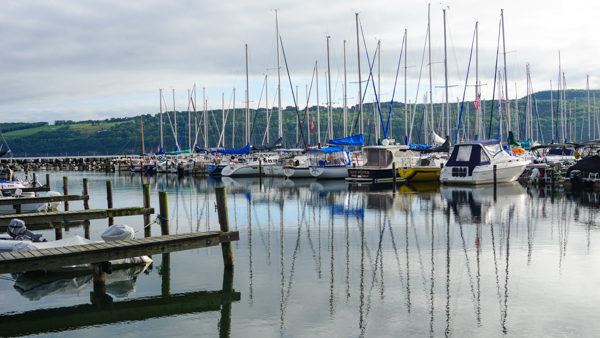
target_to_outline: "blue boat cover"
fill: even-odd
[[[364,138],[363,134],[358,134],[351,136],[347,137],[334,139],[330,139],[328,142],[329,145],[348,146],[360,146],[364,145]]]
[[[216,153],[218,153],[230,155],[239,155],[250,154],[251,150],[250,144],[249,143],[244,146],[244,147],[237,149],[225,149],[221,148],[216,150]]]
[[[409,144],[409,149],[412,150],[426,150],[432,148],[432,146],[431,145],[423,144]]]
[[[339,147],[324,147],[322,148],[314,148],[309,151],[312,151],[326,153],[343,152],[344,150],[343,148]]]

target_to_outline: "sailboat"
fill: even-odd
[[[362,162],[359,156],[354,156],[354,162],[352,159],[351,153],[343,147],[356,146],[361,146],[365,143],[363,134],[359,134],[347,137],[329,140],[329,147],[314,149],[311,153],[312,156],[309,170],[311,176],[320,179],[344,179],[349,176],[348,169],[357,165],[360,166]]]

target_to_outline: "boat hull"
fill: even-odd
[[[399,176],[403,179],[410,182],[439,182],[440,178],[441,168],[437,167],[420,167],[401,167],[397,169]]]
[[[521,162],[511,162],[496,164],[496,179],[494,182],[494,166],[490,164],[479,166],[474,169],[471,175],[468,175],[466,167],[447,166],[442,169],[440,179],[442,183],[451,184],[485,184],[509,182],[516,181],[521,175],[529,162],[519,161]]]
[[[357,183],[388,183],[393,182],[395,175],[397,179],[399,178],[392,168],[368,168],[364,167],[360,168],[351,168],[347,169],[348,173],[347,181]]]
[[[335,167],[331,166],[324,166],[320,167],[310,167],[310,174],[319,180],[331,179],[329,180],[338,179],[345,179],[349,177],[348,172],[348,167],[344,166]]]
[[[288,178],[313,178],[308,167],[297,167],[295,168],[285,168],[283,169],[284,175]]]

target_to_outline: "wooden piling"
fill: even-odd
[[[45,186],[49,189],[50,189],[50,174],[46,173],[46,182]]]
[[[226,192],[224,187],[218,187],[215,189],[217,208],[218,215],[218,219],[220,226],[220,230],[223,232],[229,232],[228,216],[227,205]],[[230,243],[223,243],[221,244],[224,265],[226,269],[233,269],[233,258]]]
[[[82,194],[87,197],[83,199],[83,206],[85,210],[88,210],[89,208],[89,183],[87,178],[83,178],[82,183]]]
[[[108,180],[106,182],[106,188],[107,204],[107,208],[112,210],[113,206],[112,185],[112,181]],[[108,220],[108,225],[110,226],[114,224],[114,219],[111,217],[109,217]]]
[[[168,203],[168,196],[167,192],[163,191],[159,192],[159,214],[161,229],[161,235],[168,235],[169,233],[169,226]]]
[[[496,202],[497,198],[497,165],[493,165],[493,188],[494,198],[494,202]]]
[[[37,175],[34,171],[33,176],[33,185],[34,187],[37,186]]]
[[[63,195],[68,195],[68,178],[67,176],[63,176]],[[64,204],[64,211],[69,211],[69,205],[68,201],[65,201]]]
[[[394,191],[397,184],[397,173],[396,164],[397,163],[393,162],[392,163],[393,179]]]
[[[143,204],[144,208],[150,208],[150,185],[148,184],[143,184]],[[144,236],[146,237],[150,237],[151,235],[150,219],[150,215],[149,214],[143,216],[144,231]]]
[[[62,227],[60,223],[54,223],[51,225],[53,225],[55,232],[55,240],[61,240],[63,236],[62,235]]]

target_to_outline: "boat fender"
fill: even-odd
[[[101,234],[101,238],[106,242],[120,240],[127,240],[134,239],[135,235],[134,229],[127,225],[116,224],[109,227]]]

